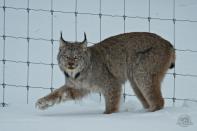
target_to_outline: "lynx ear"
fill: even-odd
[[[63,39],[62,34],[62,30],[60,33],[60,47],[63,47],[66,43],[67,42]]]
[[[86,50],[87,50],[87,42],[86,33],[84,31],[84,39],[81,44],[82,44],[83,49]]]

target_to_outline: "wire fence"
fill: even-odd
[[[56,13],[62,14],[70,14],[74,16],[74,22],[75,26],[74,28],[75,36],[75,40],[78,40],[77,36],[78,32],[78,16],[94,16],[98,17],[99,23],[99,38],[100,42],[103,38],[102,37],[103,30],[102,23],[103,17],[116,18],[121,18],[123,22],[122,23],[123,33],[127,32],[126,31],[126,20],[128,19],[147,20],[148,31],[151,32],[151,26],[152,20],[163,21],[168,21],[173,23],[173,40],[172,42],[177,52],[193,53],[197,53],[197,50],[189,49],[180,49],[176,48],[178,43],[176,43],[176,30],[177,30],[176,26],[177,22],[186,23],[197,23],[197,20],[187,19],[176,19],[176,0],[172,0],[171,4],[172,4],[173,8],[172,13],[173,18],[159,18],[151,16],[151,0],[147,0],[148,2],[148,17],[136,16],[130,16],[126,14],[126,6],[127,2],[126,0],[122,0],[123,4],[123,14],[121,15],[107,14],[102,12],[103,0],[98,0],[99,5],[99,12],[95,13],[83,12],[79,12],[78,5],[78,0],[75,0],[75,7],[74,11],[68,12],[60,10],[55,10],[54,7],[55,0],[50,0],[50,9],[38,9],[30,8],[30,0],[27,0],[26,8],[21,8],[17,7],[7,6],[6,1],[7,0],[3,0],[2,5],[0,5],[0,9],[2,10],[2,18],[3,22],[2,29],[2,34],[1,32],[0,37],[2,40],[2,58],[0,61],[2,64],[2,71],[0,75],[2,76],[2,83],[0,83],[2,87],[1,98],[0,102],[3,107],[7,105],[6,98],[6,92],[7,88],[14,87],[20,87],[26,89],[26,102],[28,103],[30,98],[29,94],[31,93],[30,90],[32,88],[36,89],[37,88],[41,89],[45,89],[53,91],[54,87],[54,68],[57,64],[54,59],[54,46],[54,42],[59,41],[54,36],[54,21],[55,17],[54,17]],[[27,16],[26,23],[26,37],[22,36],[10,35],[6,33],[6,22],[7,24],[6,17],[8,13],[8,10],[14,11],[19,10],[25,11]],[[34,13],[38,12],[42,14],[46,13],[50,14],[50,39],[39,37],[34,37],[30,35],[30,13]],[[51,62],[47,63],[48,62],[36,62],[30,61],[30,40],[41,41],[45,41],[49,43],[51,55]],[[50,68],[50,87],[44,87],[34,86],[30,84],[30,71],[32,65],[38,65],[38,66],[42,65],[46,66]],[[26,69],[26,84],[22,85],[9,83],[6,83],[6,67],[7,63],[25,64],[27,68]],[[27,45],[27,49],[25,50],[27,53],[26,60],[19,60],[9,59],[6,57],[7,53],[6,44],[8,39],[18,39],[25,40]],[[170,99],[174,103],[178,100],[185,100],[190,101],[197,102],[197,100],[184,98],[176,98],[177,84],[176,78],[177,76],[193,78],[197,79],[197,74],[180,73],[176,71],[176,66],[172,73],[166,74],[173,76],[173,92],[171,97],[165,97],[165,99]],[[125,91],[125,86],[123,94],[125,100],[127,96],[134,96],[129,94]],[[94,42],[88,41],[89,44],[94,44]]]

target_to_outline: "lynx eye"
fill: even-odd
[[[69,57],[65,55],[63,55],[63,58],[68,59],[69,59]]]
[[[77,60],[79,58],[76,56],[74,56],[74,59]]]

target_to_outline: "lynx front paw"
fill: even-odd
[[[38,109],[43,110],[44,110],[53,105],[53,102],[52,101],[48,101],[45,97],[38,99],[35,105]]]

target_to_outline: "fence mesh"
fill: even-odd
[[[74,4],[74,11],[69,11],[54,9],[55,0],[50,0],[50,9],[34,8],[31,6],[31,0],[26,0],[26,6],[20,7],[8,4],[7,5],[7,0],[2,0],[0,4],[2,25],[1,32],[0,36],[2,44],[2,58],[0,58],[0,62],[2,63],[1,72],[1,82],[0,84],[2,89],[0,102],[3,107],[7,105],[6,99],[7,89],[10,88],[26,88],[26,102],[28,103],[30,98],[29,94],[31,93],[30,89],[45,89],[53,91],[54,87],[54,70],[57,66],[56,60],[54,60],[55,53],[55,49],[54,44],[58,42],[58,38],[54,37],[55,33],[54,34],[55,25],[54,21],[57,15],[64,17],[64,13],[69,16],[64,20],[68,20],[72,19],[74,24],[74,38],[76,42],[78,39],[79,22],[81,17],[92,16],[97,17],[98,25],[100,27],[94,27],[98,29],[99,41],[103,40],[103,23],[104,25],[103,19],[109,19],[116,18],[121,19],[123,25],[119,25],[122,29],[122,33],[128,32],[127,27],[130,23],[126,21],[129,19],[132,20],[145,21],[147,24],[148,31],[151,32],[151,27],[154,23],[151,22],[155,21],[164,21],[173,23],[172,30],[172,35],[173,40],[171,42],[173,43],[177,53],[182,52],[189,54],[197,55],[197,50],[192,49],[188,48],[183,49],[177,48],[178,44],[176,40],[177,30],[177,23],[186,23],[188,24],[193,23],[197,25],[197,20],[189,19],[180,19],[176,18],[176,0],[171,0],[172,9],[171,13],[172,18],[167,18],[153,17],[151,14],[152,7],[151,7],[153,0],[145,0],[142,2],[146,2],[145,6],[147,6],[147,16],[140,16],[136,15],[132,16],[127,14],[127,0],[121,0],[123,4],[120,5],[123,11],[122,14],[108,14],[103,11],[103,0],[97,0],[98,6],[98,12],[80,12],[79,4],[79,0],[73,0]],[[49,26],[50,30],[50,37],[36,37],[30,33],[30,28],[31,24],[30,19],[31,15],[38,13],[42,15],[48,15],[50,18]],[[6,32],[7,23],[10,22],[7,18],[10,12],[14,12],[17,11],[23,11],[23,14],[27,16],[23,26],[27,26],[26,27],[25,35],[12,35]],[[49,69],[50,73],[50,87],[40,86],[35,86],[30,84],[30,74],[34,64],[39,67],[44,66]],[[46,52],[50,52],[50,60],[47,62],[43,61],[35,62],[30,60],[31,55],[30,51],[31,49],[30,42],[46,42],[48,47]],[[6,69],[8,63],[13,63],[25,67],[26,77],[25,84],[14,84],[5,79],[8,78],[10,74],[7,74],[7,67]],[[23,40],[26,45],[26,50],[20,50],[26,53],[25,59],[21,60],[15,59],[10,59],[6,57],[9,53],[9,48],[6,48],[6,44],[7,44],[12,40]],[[171,97],[165,97],[165,99],[170,99],[174,103],[178,100],[185,100],[190,101],[197,102],[197,100],[193,99],[184,98],[180,98],[176,96],[177,89],[177,76],[197,80],[197,74],[178,72],[175,67],[172,72],[167,73],[167,75],[173,76],[173,91]],[[124,86],[124,92],[123,94],[125,100],[127,96],[132,96],[131,94],[127,93]],[[87,23],[91,24],[91,20],[86,20]],[[96,42],[88,41],[89,44],[93,44]],[[38,20],[41,23],[38,23],[42,25],[46,24]],[[13,20],[12,22],[14,25],[15,23]],[[15,30],[15,28],[12,29]]]

